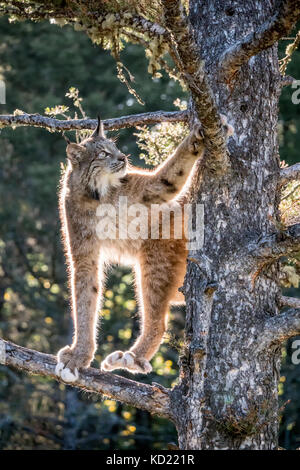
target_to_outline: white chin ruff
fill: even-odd
[[[116,187],[120,185],[121,184],[120,180],[126,173],[126,165],[118,171],[113,173],[102,173],[98,176],[95,179],[95,188],[99,193],[100,196],[104,196],[107,192],[111,186]]]

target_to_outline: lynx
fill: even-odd
[[[72,345],[65,347],[58,352],[56,374],[68,383],[78,380],[78,370],[89,366],[93,359],[96,348],[97,317],[100,306],[101,293],[105,279],[105,265],[113,263],[124,263],[132,265],[135,271],[137,295],[141,320],[141,333],[129,351],[116,351],[106,357],[101,364],[102,371],[111,371],[115,369],[126,369],[132,373],[148,373],[152,370],[150,360],[159,348],[166,328],[169,305],[173,303],[181,303],[185,300],[178,289],[183,283],[186,267],[187,250],[185,235],[180,240],[174,237],[175,216],[169,239],[165,239],[160,236],[155,238],[137,239],[124,238],[120,236],[122,227],[117,224],[117,237],[102,239],[97,232],[99,221],[97,214],[98,207],[107,204],[115,208],[119,203],[120,198],[126,196],[129,205],[138,203],[149,208],[154,204],[158,205],[162,204],[172,209],[172,205],[182,206],[185,199],[180,193],[187,180],[196,161],[202,157],[204,152],[204,141],[201,126],[196,125],[171,156],[154,171],[146,171],[130,166],[126,156],[118,149],[114,141],[110,140],[105,136],[102,123],[99,118],[97,128],[92,135],[79,144],[69,143],[66,150],[68,162],[68,166],[62,178],[60,194],[60,213],[65,250],[69,268],[72,303],[72,312],[75,332]],[[227,133],[231,135],[231,127],[227,125]]]

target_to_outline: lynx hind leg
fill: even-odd
[[[156,243],[153,247],[153,251],[149,250],[141,261],[140,269],[136,269],[136,277],[137,293],[140,298],[141,332],[134,345],[127,352],[117,351],[109,355],[102,363],[102,370],[126,369],[132,373],[142,373],[146,374],[151,372],[152,368],[149,362],[159,348],[166,330],[168,309],[171,299],[175,297],[176,290],[178,286],[177,278],[181,269],[179,265],[178,252],[168,245],[165,240],[160,243]]]

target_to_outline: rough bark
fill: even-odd
[[[190,90],[193,101],[193,107],[196,115],[202,124],[206,141],[207,154],[210,156],[210,168],[219,173],[227,170],[228,164],[227,150],[224,132],[222,127],[221,118],[211,88],[208,76],[205,69],[205,62],[200,54],[194,39],[194,34],[190,26],[188,19],[185,15],[180,0],[163,0],[164,12],[166,25],[171,34],[170,37],[170,53],[187,86]]]
[[[128,11],[125,9],[118,12],[109,8],[109,3],[95,4],[94,8],[90,5],[90,9],[87,20],[85,6],[76,0],[65,2],[49,1],[42,3],[33,1],[30,9],[28,2],[23,0],[17,2],[13,0],[9,0],[0,6],[0,15],[15,15],[20,18],[27,19],[34,21],[51,20],[57,21],[61,20],[65,20],[70,24],[83,24],[83,16],[89,26],[97,27],[99,36],[105,36],[111,33],[112,27],[106,24],[106,19],[108,14],[114,14],[114,27],[118,26],[123,33],[126,34],[126,28],[132,28],[152,38],[160,38],[166,34],[166,30],[162,26],[157,23],[153,23],[142,16],[136,14],[132,15],[128,15]]]
[[[218,61],[226,49],[247,33],[251,34],[274,14],[275,1],[263,2],[256,0],[233,2],[230,8],[216,0],[192,0],[190,4],[190,14],[200,56],[206,58],[206,67],[219,110],[226,114],[236,133],[229,143],[231,171],[217,179],[206,169],[194,187],[194,200],[204,204],[205,218],[205,236],[203,249],[191,253],[184,287],[187,301],[187,314],[185,336],[185,349],[181,361],[181,382],[177,389],[176,409],[182,410],[177,419],[180,447],[186,449],[273,449],[277,447],[278,424],[278,405],[277,390],[280,362],[280,347],[272,347],[262,352],[253,350],[255,339],[262,331],[262,325],[279,314],[278,298],[280,293],[276,260],[260,269],[263,258],[252,256],[258,268],[255,282],[243,255],[250,246],[258,246],[260,238],[272,239],[270,246],[278,245],[272,220],[278,220],[278,190],[279,168],[277,138],[278,101],[281,85],[276,46],[270,47],[242,67],[232,90],[220,81]]]
[[[221,73],[226,82],[229,82],[242,65],[248,62],[251,57],[270,47],[282,37],[288,34],[300,16],[300,0],[281,0],[280,4],[276,12],[267,17],[265,21],[247,35],[239,40],[232,46],[229,47],[223,54],[220,63]],[[259,19],[262,18],[263,10]]]
[[[264,235],[266,236],[261,236],[259,240],[253,244],[251,241],[248,247],[251,254],[251,256],[256,262],[260,260],[267,262],[278,259],[278,258],[296,253],[300,251],[300,224],[296,224],[289,227],[285,230],[275,232]]]
[[[267,350],[273,346],[277,346],[289,338],[300,334],[300,310],[294,309],[289,309],[289,310],[274,317],[268,318],[262,326],[262,331],[257,337],[254,344],[255,344],[256,352]]]
[[[285,86],[289,86],[293,84],[296,80],[296,79],[291,76],[287,75],[283,76],[282,75],[281,82],[282,87]]]
[[[289,167],[283,168],[280,171],[280,182],[279,180],[280,185],[283,185],[293,180],[299,180],[300,178],[300,162]]]
[[[280,296],[279,301],[281,307],[294,307],[292,308],[300,309],[300,299],[294,297]]]

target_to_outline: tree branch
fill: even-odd
[[[22,0],[17,2],[11,0],[5,5],[0,5],[0,16],[7,15],[14,15],[19,18],[35,21],[53,20],[53,22],[60,25],[65,24],[76,24],[82,26],[82,29],[88,30],[92,28],[96,31],[99,37],[106,35],[117,28],[126,34],[125,28],[129,27],[135,29],[151,38],[162,38],[167,31],[157,23],[150,21],[142,16],[132,13],[127,9],[116,12],[114,8],[110,10],[110,6],[108,2],[95,2],[94,9],[91,7],[87,14],[85,5],[76,1],[60,2],[48,1],[43,4],[40,2],[30,2]]]
[[[29,126],[46,128],[51,131],[66,131],[73,130],[94,129],[97,125],[97,120],[91,119],[61,120],[36,114],[23,114],[21,115],[0,115],[0,127],[15,126]],[[105,130],[117,130],[123,128],[135,127],[139,125],[149,125],[164,122],[169,122],[188,121],[188,111],[177,111],[173,112],[159,111],[155,112],[144,113],[133,115],[125,116],[118,118],[104,120],[103,122]]]
[[[166,30],[162,26],[157,23],[153,23],[150,21],[138,15],[134,15],[130,18],[127,17],[126,23],[127,21],[127,26],[130,26],[135,29],[143,33],[145,33],[150,37],[162,37],[166,35]],[[124,23],[124,13],[115,14],[117,20],[122,26]]]
[[[283,185],[287,183],[292,180],[299,180],[300,178],[300,163],[297,163],[289,167],[283,168],[280,171],[280,185]]]
[[[300,300],[299,298],[284,296],[280,296],[279,301],[279,303],[282,308],[285,307],[290,307],[298,309],[300,309]]]
[[[135,407],[142,409],[154,414],[173,420],[173,415],[171,411],[170,401],[171,391],[163,387],[154,385],[149,385],[130,380],[114,374],[105,372],[105,373],[93,368],[88,368],[80,373],[78,381],[71,384],[86,391],[101,394]],[[53,378],[59,382],[63,382],[61,378],[57,377],[55,373],[55,369],[57,362],[54,356],[19,346],[11,342],[0,339],[0,364],[4,364],[27,372]]]
[[[270,47],[281,38],[288,34],[300,17],[300,0],[281,0],[279,8],[275,14],[271,18],[267,20],[256,30],[246,35],[243,39],[227,49],[223,54],[220,61],[220,65],[221,75],[228,84],[241,66],[247,62],[253,56]]]
[[[255,349],[256,353],[264,350],[269,348],[273,345],[280,344],[286,340],[294,336],[300,335],[300,310],[294,309],[290,309],[285,312],[277,315],[266,320],[264,324],[261,328],[261,332],[256,339],[255,344]]]
[[[252,257],[258,258],[262,258],[266,263],[269,259],[271,261],[300,251],[300,224],[292,225],[285,230],[268,235],[264,236],[255,244],[251,243],[248,247],[250,253]]]
[[[170,44],[169,42],[170,53],[184,81],[191,92],[195,111],[202,125],[206,139],[206,147],[210,158],[209,163],[211,168],[215,166],[214,170],[226,169],[229,163],[228,159],[226,139],[224,133],[221,120],[208,79],[205,69],[204,61],[200,58],[197,52],[197,46],[195,42],[190,24],[183,12],[180,0],[162,0],[166,25],[171,34]]]
[[[282,87],[289,86],[293,85],[293,84],[296,80],[296,79],[289,75],[283,75],[285,76],[281,76],[281,85]]]

